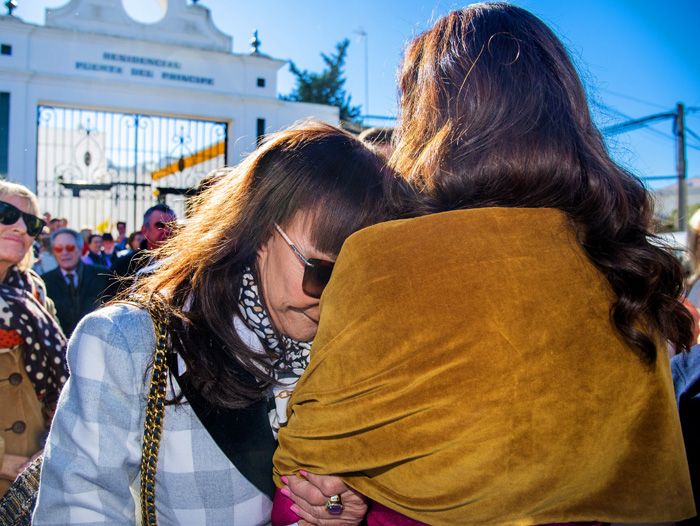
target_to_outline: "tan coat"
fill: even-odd
[[[47,429],[47,421],[42,409],[42,405],[37,398],[32,384],[25,370],[22,348],[19,346],[11,349],[0,349],[0,405],[2,409],[0,413],[0,463],[5,454],[10,454],[31,457],[41,448],[41,443]],[[0,477],[0,496],[5,493],[12,481]]]

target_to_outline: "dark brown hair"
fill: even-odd
[[[393,134],[393,128],[383,127],[372,127],[363,131],[359,134],[358,139],[367,144],[372,145],[391,145]]]
[[[564,211],[578,228],[581,243],[591,261],[606,276],[617,298],[611,308],[611,319],[621,336],[649,363],[657,358],[653,334],[661,334],[679,350],[688,348],[691,340],[691,317],[679,300],[684,290],[680,265],[668,250],[658,247],[651,232],[652,208],[649,196],[638,179],[611,160],[600,134],[591,119],[584,89],[564,46],[544,23],[524,9],[503,3],[481,3],[447,15],[409,45],[400,77],[402,115],[392,165],[421,192],[420,213],[479,207],[550,207]]]
[[[154,274],[140,281],[136,300],[163,310],[170,320],[169,326],[174,348],[184,359],[193,382],[211,404],[226,407],[243,407],[260,398],[274,380],[270,365],[279,357],[259,353],[247,347],[238,336],[232,321],[238,310],[239,286],[244,265],[254,267],[258,250],[273,233],[275,222],[284,227],[299,212],[311,212],[311,241],[320,252],[337,254],[346,238],[358,229],[387,219],[385,192],[396,179],[381,158],[352,136],[330,125],[319,123],[306,124],[273,135],[236,168],[221,169],[209,177],[203,191],[194,199],[192,215],[182,229],[160,249],[158,256],[162,263]]]

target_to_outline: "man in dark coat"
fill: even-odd
[[[141,232],[144,237],[140,249],[130,251],[125,255],[118,258],[112,268],[114,277],[109,290],[109,295],[113,296],[129,287],[141,272],[155,262],[153,255],[153,251],[161,246],[171,237],[176,220],[176,213],[165,204],[161,203],[151,207],[145,212]]]
[[[84,316],[101,305],[103,295],[108,283],[108,268],[96,265],[86,265],[82,263],[80,257],[82,246],[82,238],[79,233],[73,230],[63,228],[51,234],[51,248],[59,266],[57,269],[46,273],[42,276],[46,284],[47,294],[54,302],[59,320],[66,335],[70,336],[78,323]]]

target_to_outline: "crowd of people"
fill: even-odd
[[[696,322],[684,303],[687,289],[680,261],[654,237],[652,200],[638,179],[613,162],[590,116],[585,92],[565,47],[543,22],[521,7],[490,2],[454,11],[409,44],[399,78],[401,119],[396,130],[371,130],[358,138],[328,124],[307,122],[271,135],[238,166],[216,170],[203,183],[184,226],[174,230],[175,213],[164,205],[153,206],[144,216],[141,241],[122,224],[117,236],[82,233],[38,217],[37,198],[22,186],[0,182],[0,322],[0,364],[7,372],[0,393],[22,416],[7,416],[1,442],[3,489],[20,473],[6,499],[36,525],[81,524],[400,525],[437,524],[556,525],[646,524],[692,521],[696,514],[698,357]],[[42,240],[37,273],[30,270],[31,246],[48,221],[50,235]],[[40,469],[38,493],[26,488]]]
[[[126,222],[117,222],[117,239],[109,232],[95,235],[90,227],[77,231],[69,228],[67,219],[51,219],[49,212],[43,215],[49,229],[40,234],[34,243],[35,262],[32,268],[45,281],[48,295],[54,302],[58,318],[65,334],[70,337],[78,322],[87,314],[111,299],[122,290],[139,271],[150,263],[152,251],[162,244],[172,234],[176,219],[175,213],[166,204],[156,204],[145,212],[141,229],[126,236]]]

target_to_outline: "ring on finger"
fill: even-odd
[[[333,515],[339,515],[343,512],[344,506],[341,499],[340,495],[336,494],[328,498],[325,504],[325,507],[328,512]]]

